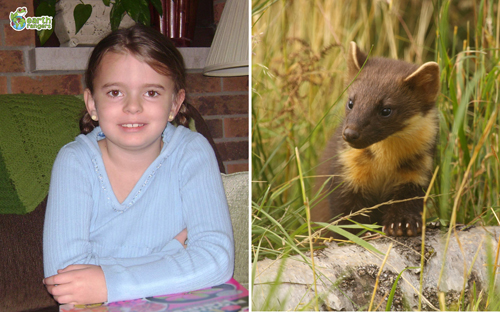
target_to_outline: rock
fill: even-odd
[[[420,277],[421,237],[383,238],[369,241],[376,248],[384,254],[375,253],[353,244],[339,246],[335,243],[329,243],[327,248],[314,252],[314,259],[317,282],[318,306],[323,310],[345,311],[354,310],[367,310],[371,300],[376,279],[386,252],[392,242],[393,247],[381,274],[372,310],[385,310],[388,296],[399,273],[410,266],[419,268],[406,270],[400,278],[392,304],[391,311],[418,310]],[[444,292],[447,307],[457,307],[463,292],[466,299],[470,298],[475,283],[477,295],[482,290],[487,291],[489,282],[487,260],[488,254],[494,262],[500,231],[500,227],[477,227],[451,234],[448,250],[443,264],[443,258],[447,233],[443,233],[436,229],[427,229],[425,245],[422,310],[431,310],[439,308],[438,291]],[[314,309],[314,283],[310,258],[295,255],[279,261],[268,259],[257,262],[252,297],[252,309],[256,311],[264,309],[292,310],[301,309]],[[279,273],[281,284],[277,287],[273,287]],[[443,265],[444,271],[441,284],[437,285]],[[496,274],[496,286],[500,285],[500,274]]]

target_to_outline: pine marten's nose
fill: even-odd
[[[343,136],[344,140],[348,142],[348,143],[352,143],[357,140],[360,136],[359,132],[353,129],[349,128],[345,128],[343,132]]]

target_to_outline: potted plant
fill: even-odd
[[[55,30],[62,46],[91,45],[93,41],[95,43],[110,30],[116,30],[124,20],[123,26],[126,27],[134,23],[140,23],[149,26],[151,22],[150,3],[161,17],[163,14],[161,0],[113,0],[84,0],[86,2],[73,0],[40,0],[39,4],[35,12],[35,16],[52,16],[54,21],[54,27],[50,30],[42,30],[37,32],[42,46],[45,43]],[[94,16],[94,23],[100,25],[93,27],[89,34],[85,34],[79,33],[80,37],[74,37],[83,29],[81,28]],[[101,18],[104,13],[109,13],[109,20]],[[91,37],[88,39],[77,39],[83,37]],[[67,18],[71,13],[72,10],[72,18]]]

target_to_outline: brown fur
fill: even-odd
[[[435,101],[439,91],[439,68],[436,63],[430,62],[419,66],[401,61],[382,58],[368,58],[352,41],[347,57],[347,84],[354,80],[348,90],[349,99],[346,104],[346,114],[343,122],[329,142],[319,168],[315,189],[315,195],[329,176],[333,177],[324,191],[332,193],[327,198],[314,207],[311,213],[312,221],[329,222],[335,217],[342,216],[392,200],[404,200],[424,195],[432,175],[433,159],[438,129],[437,111]],[[366,223],[376,223],[384,226],[384,231],[390,235],[415,235],[421,231],[421,213],[424,200],[418,199],[383,206],[371,211],[370,215],[354,217],[355,221]]]

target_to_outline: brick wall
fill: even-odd
[[[249,119],[248,110],[248,77],[221,78],[205,77],[200,70],[188,73],[188,99],[200,112],[207,122],[223,160],[228,173],[248,170],[248,155],[249,151],[248,130]],[[84,89],[83,71],[45,72],[29,72],[30,67],[28,55],[30,50],[35,47],[35,31],[30,30],[14,31],[9,24],[9,13],[24,5],[28,10],[28,16],[34,16],[33,2],[29,0],[14,1],[0,0],[0,94],[30,93],[35,94],[66,94],[73,95],[82,94]],[[214,5],[215,22],[219,20],[225,1],[221,0],[215,0]]]

